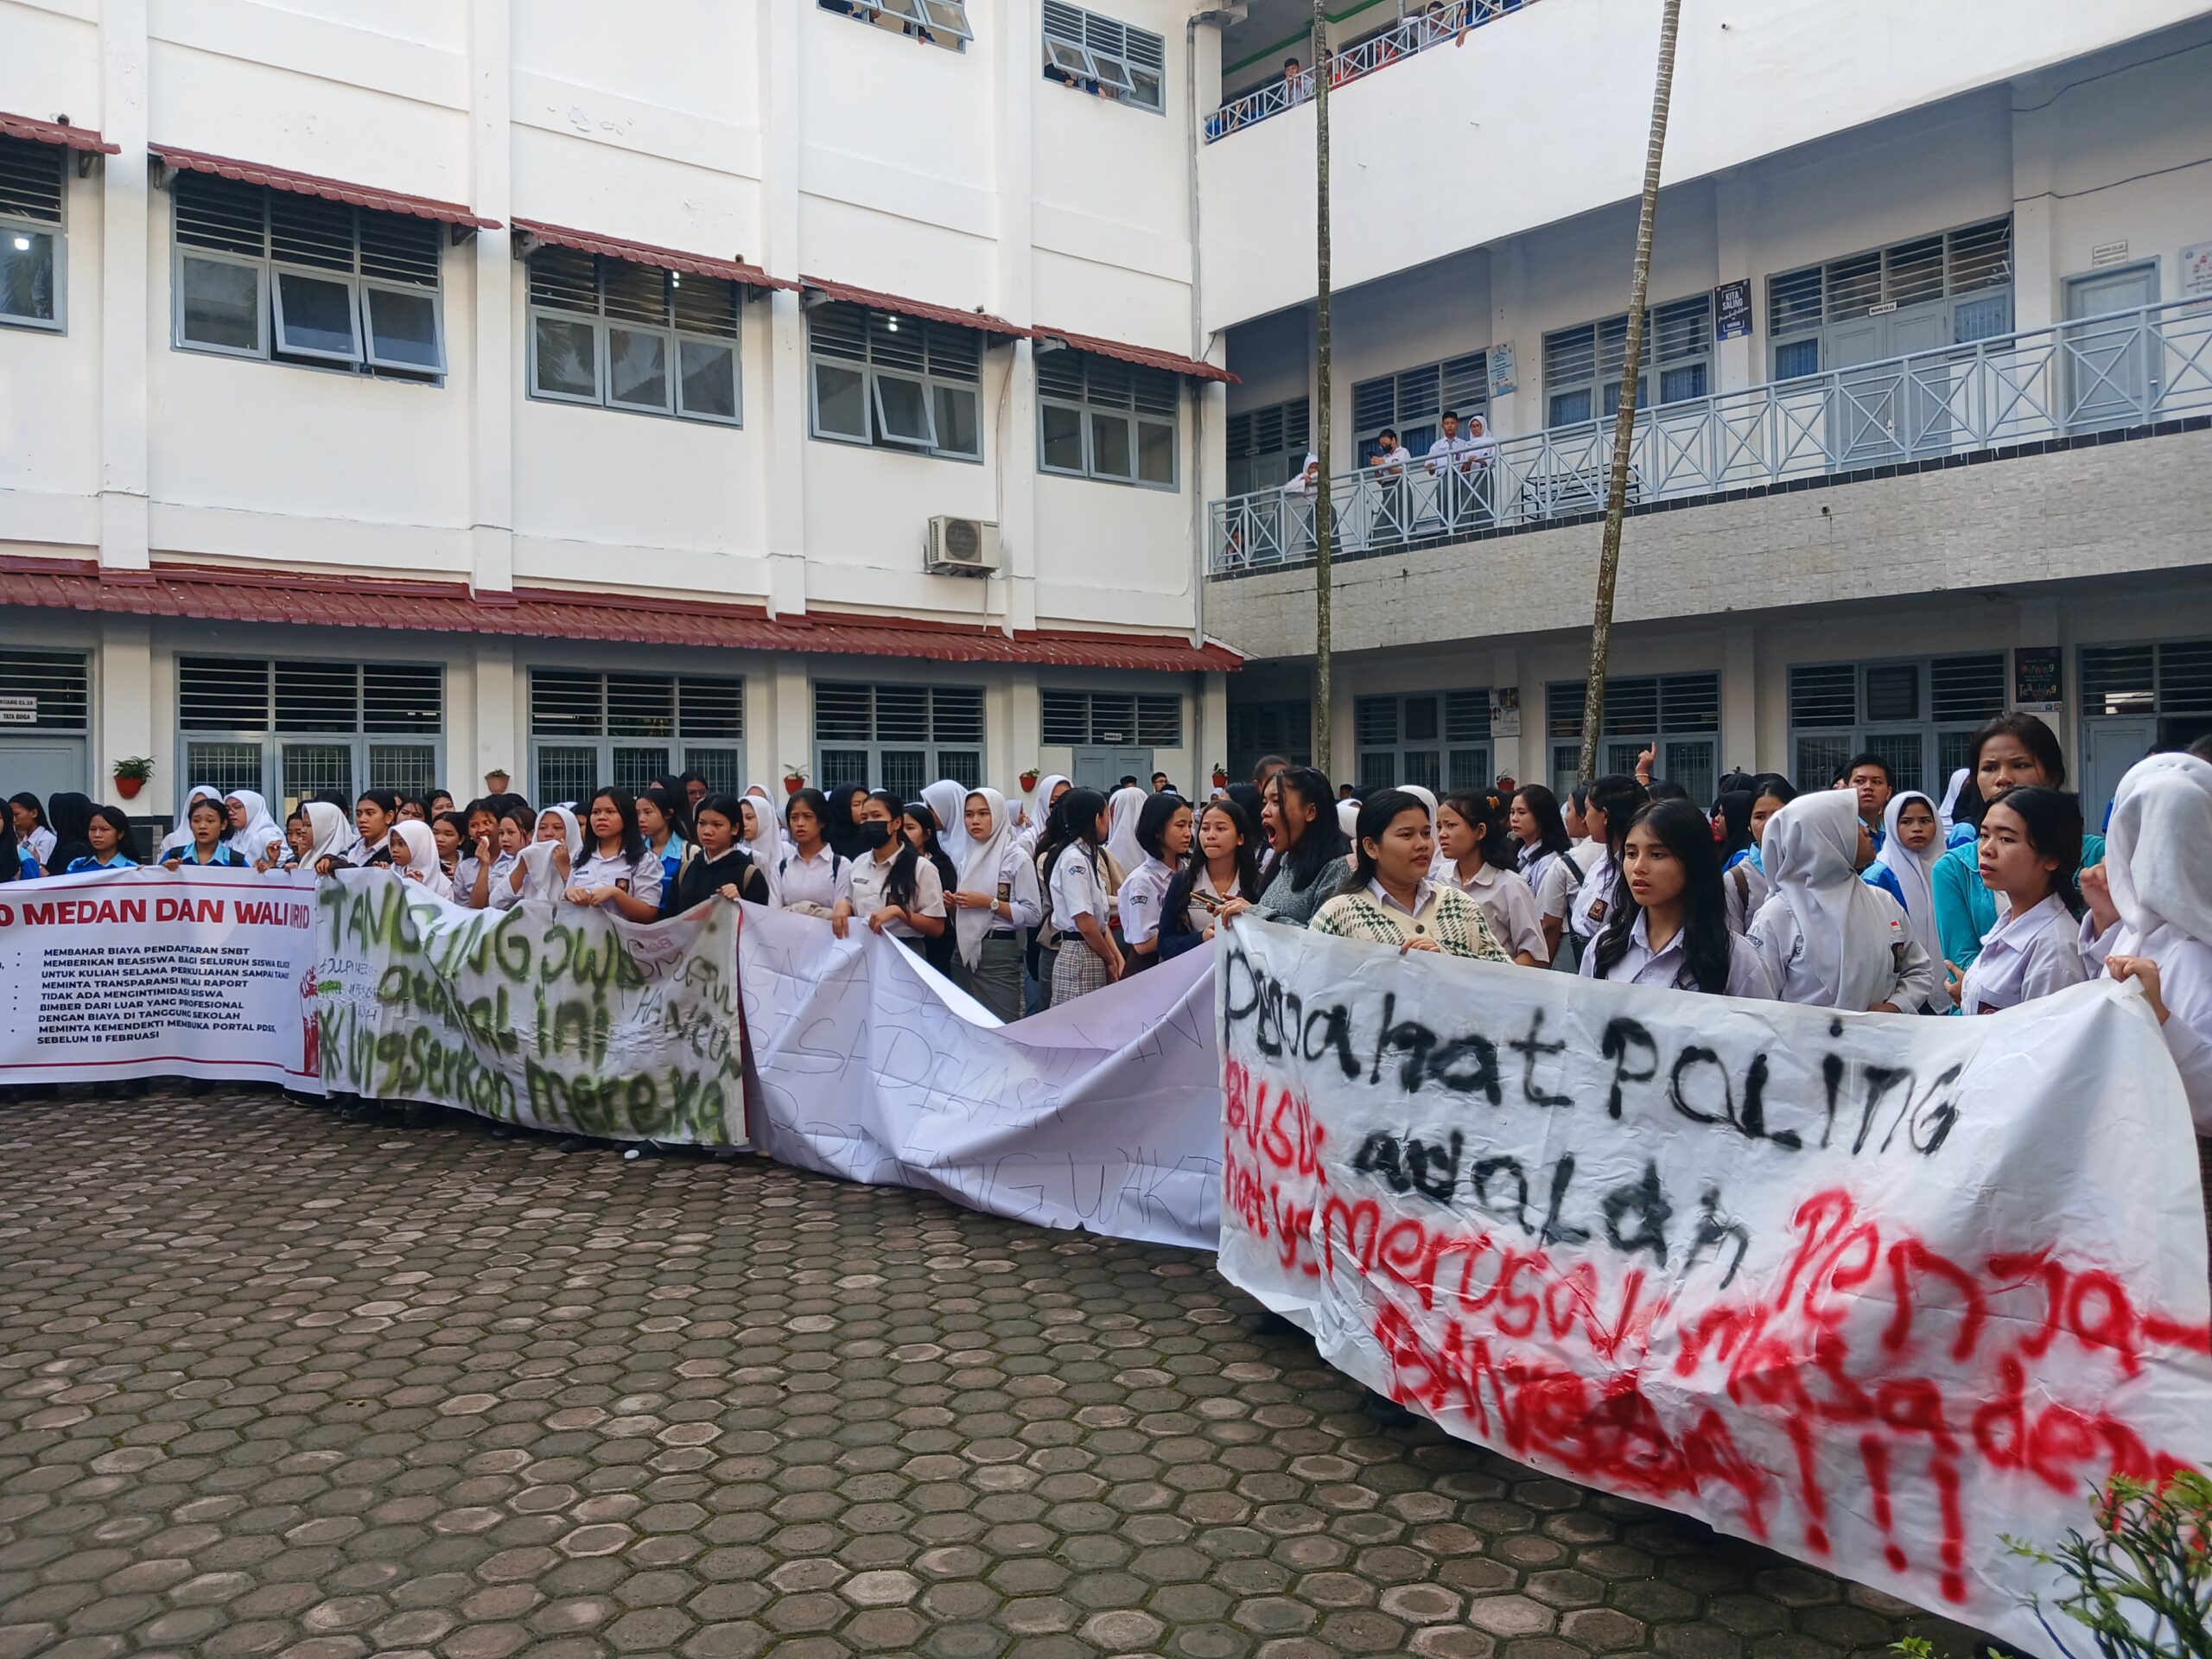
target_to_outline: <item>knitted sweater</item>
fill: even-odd
[[[1303,892],[1294,890],[1288,867],[1278,868],[1249,912],[1257,918],[1299,926],[1308,925],[1325,902],[1352,884],[1351,867],[1341,858],[1332,859]]]
[[[1462,957],[1504,962],[1510,959],[1491,931],[1478,906],[1461,891],[1439,884],[1433,888],[1427,903],[1416,917],[1380,904],[1363,888],[1338,893],[1323,905],[1310,925],[1311,931],[1339,938],[1401,947],[1414,938],[1432,938],[1443,953]]]

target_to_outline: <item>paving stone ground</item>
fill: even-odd
[[[762,1162],[574,1153],[448,1116],[425,1127],[353,1122],[264,1092],[108,1099],[78,1090],[60,1100],[0,1103],[0,1659],[119,1656],[597,1659],[604,1656],[1079,1659],[1128,1653],[1219,1659],[1377,1654],[1538,1659],[1656,1653],[1670,1659],[1844,1659],[1915,1633],[1966,1659],[1973,1638],[1904,1605],[1655,1510],[1546,1478],[1416,1422],[1383,1427],[1298,1332],[1259,1330],[1259,1310],[1192,1253],[1032,1229],[899,1190],[845,1185]]]

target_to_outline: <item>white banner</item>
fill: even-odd
[[[1212,1030],[1211,950],[1199,950],[1027,1020],[1007,1026],[894,942],[858,926],[842,942],[821,919],[747,906],[741,947],[746,1026],[760,1089],[753,1125],[762,1147],[781,1160],[859,1181],[925,1187],[978,1210],[1042,1224],[1211,1250],[1218,1233],[1219,1063]]]
[[[1968,1020],[1854,1015],[1587,981],[1383,950],[1263,925],[1240,925],[1219,962],[1227,1156],[1220,1270],[1308,1329],[1332,1364],[1462,1436],[1569,1478],[1681,1510],[1961,1619],[2037,1654],[2051,1645],[2019,1598],[2058,1581],[2005,1547],[2000,1533],[2050,1544],[2088,1521],[2089,1482],[2212,1462],[2212,1377],[2205,1236],[2189,1119],[2177,1075],[2139,995],[2104,982],[2007,1014]]]

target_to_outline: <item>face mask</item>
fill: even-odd
[[[856,825],[856,832],[861,846],[871,851],[880,849],[888,844],[892,839],[892,827],[882,822],[871,820]]]

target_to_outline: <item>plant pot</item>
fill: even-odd
[[[1225,788],[1228,782],[1228,774],[1224,772],[1216,772],[1211,776],[1211,783],[1213,787],[1219,788]]]
[[[144,779],[118,777],[113,779],[118,793],[125,800],[136,798],[140,793],[144,785]]]
[[[1034,792],[1041,773],[1024,773],[1019,778],[1022,791],[1026,793]]]
[[[788,795],[795,795],[804,785],[804,779],[787,777],[783,781]]]

